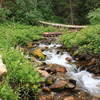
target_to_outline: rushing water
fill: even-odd
[[[47,48],[49,49],[44,49],[44,52],[43,53],[47,56],[45,61],[43,62],[46,62],[48,64],[57,64],[67,68],[68,72],[66,74],[73,79],[76,80],[78,86],[83,90],[91,94],[92,95],[97,96],[95,97],[100,97],[100,77],[95,77],[94,79],[93,74],[90,73],[85,70],[84,71],[80,71],[80,70],[76,68],[78,67],[74,64],[69,63],[65,58],[70,57],[71,57],[69,53],[67,52],[63,52],[58,48],[62,46],[61,44],[52,44],[48,45],[44,44],[40,44],[39,47],[42,48]],[[75,62],[73,59],[72,62]]]

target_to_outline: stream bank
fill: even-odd
[[[39,100],[99,100],[100,96],[100,77],[97,77],[93,75],[84,69],[78,66],[82,66],[82,63],[75,60],[78,60],[78,57],[73,57],[68,53],[66,48],[61,44],[55,43],[55,40],[57,40],[53,38],[47,39],[47,38],[43,40],[35,43],[29,43],[28,46],[23,49],[24,50],[31,56],[32,60],[36,62],[39,66],[38,70],[45,80],[44,82],[41,82],[41,88],[42,90],[39,96]],[[37,53],[39,54],[34,54],[34,50],[35,50],[39,51]],[[43,57],[39,57],[39,55],[41,56]],[[85,61],[84,59],[84,63],[86,63]]]

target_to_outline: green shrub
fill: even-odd
[[[7,75],[5,75],[4,80],[4,84],[0,85],[0,98],[4,99],[5,100],[16,100],[20,99],[22,95],[25,96],[21,98],[28,97],[30,94],[30,90],[33,95],[34,96],[37,94],[40,89],[39,90],[39,85],[38,83],[42,80],[43,80],[39,74],[36,69],[37,65],[33,63],[33,64],[27,59],[23,53],[15,49],[17,45],[21,45],[19,46],[25,45],[23,46],[27,45],[28,42],[34,42],[34,40],[38,40],[42,39],[42,34],[43,32],[47,32],[56,31],[56,29],[52,27],[48,27],[44,28],[43,26],[32,26],[16,23],[5,23],[0,25],[0,54],[2,55],[4,64],[6,65],[7,69]],[[33,100],[34,98],[33,96]]]
[[[5,9],[9,9],[10,13],[11,14],[7,16],[8,18],[8,20],[18,22],[29,24],[34,25],[38,24],[38,21],[41,20],[49,20],[54,19],[51,17],[56,15],[53,13],[52,7],[53,9],[52,1],[50,0],[37,0],[39,1],[35,0],[16,0],[14,1],[10,0],[6,0],[8,1],[4,1],[3,4],[5,8]]]
[[[99,53],[100,51],[100,25],[96,25],[94,26],[90,26],[84,29],[83,29],[80,31],[74,33],[68,34],[64,34],[61,38],[61,40],[67,48],[79,47],[78,48],[76,52],[86,52]]]
[[[42,33],[45,32],[56,31],[56,29],[55,28],[49,27],[45,28],[41,26],[32,26],[24,25],[16,23],[8,23],[4,24],[1,24],[0,27],[0,53],[3,57],[3,61],[7,68],[7,75],[5,75],[4,79],[6,80],[3,80],[7,82],[1,85],[0,83],[0,98],[4,99],[5,100],[19,100],[19,98],[28,98],[28,97],[30,94],[31,91],[32,95],[33,96],[34,96],[38,93],[39,89],[39,85],[38,83],[42,80],[43,80],[40,76],[36,69],[36,63],[35,65],[33,61],[33,65],[23,54],[23,53],[15,49],[15,46],[20,45],[25,45],[29,42],[33,42],[31,41],[42,39]],[[23,95],[24,95],[24,97],[20,97]],[[34,100],[34,97],[33,98]]]
[[[13,90],[8,84],[9,83],[3,83],[5,84],[0,84],[0,98],[2,98],[4,100],[18,100],[18,96],[16,92],[15,94]]]
[[[30,90],[34,93],[37,93],[39,90],[39,85],[38,83],[43,80],[40,76],[36,69],[37,66],[34,64],[30,64],[32,63],[28,61],[27,58],[26,59],[22,52],[19,51],[14,49],[14,48],[10,49],[1,51],[3,58],[4,64],[6,64],[7,70],[8,71],[6,76],[5,78],[5,82],[6,80],[9,84],[10,85],[6,84],[8,85],[5,84],[2,86],[0,90],[1,90],[0,93],[1,96],[0,97],[3,98],[5,99],[3,100],[19,100],[17,99],[21,97],[14,96],[16,95],[13,92],[13,91],[18,94],[20,94],[17,96],[23,95],[19,93],[21,93],[21,90],[23,93],[22,88],[25,91],[29,92]],[[22,94],[25,95],[26,97],[26,94]],[[13,89],[10,88],[12,87]],[[27,91],[26,89],[27,87]],[[8,92],[5,92],[6,91]]]
[[[89,12],[88,17],[90,21],[90,23],[95,25],[96,24],[100,24],[100,8],[98,8]]]
[[[42,39],[42,34],[45,32],[56,31],[56,29],[52,27],[46,27],[46,28],[42,26],[31,26],[15,23],[10,23],[6,24],[0,25],[0,48],[4,48],[15,47],[17,45],[25,45],[29,42],[31,42],[35,40],[39,40]]]
[[[7,77],[9,81],[16,83],[18,82],[19,83],[29,83],[34,84],[40,81],[41,78],[40,77],[36,70],[36,66],[32,66],[32,65],[28,60],[24,58],[24,55],[20,52],[16,50],[12,49],[4,51],[3,56],[4,60],[3,58],[5,64],[6,64],[8,70],[8,74]]]
[[[3,8],[0,7],[0,23],[6,22],[8,19],[9,14],[10,16],[10,10]]]
[[[42,14],[37,8],[37,4],[36,0],[29,0],[31,1],[25,0],[19,0],[13,1],[10,0],[3,2],[4,7],[5,5],[5,9],[9,9],[10,13],[11,12],[9,16],[7,16],[8,18],[8,20],[18,22],[29,24],[33,25],[37,23],[37,19],[38,20],[42,19]]]

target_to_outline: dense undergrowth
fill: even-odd
[[[23,25],[23,24],[21,25],[17,23],[8,23],[10,24],[6,23],[8,24],[1,24],[0,27],[0,48],[6,48],[13,47],[17,45],[25,45],[29,42],[33,42],[31,41],[42,39],[42,33],[45,32],[54,31],[55,29],[51,27],[44,28],[43,26],[36,26],[32,27],[34,26]]]
[[[87,52],[96,54],[94,53],[100,53],[100,25],[95,25],[93,26],[88,26],[88,27],[77,32],[66,34],[64,34],[61,38],[61,40],[66,47],[70,49],[74,48],[75,49],[74,54],[82,53]]]
[[[36,65],[33,66],[31,63],[31,62],[28,61],[20,51],[14,50],[14,48],[11,49],[2,51],[3,59],[4,63],[6,64],[7,70],[8,71],[6,76],[5,76],[3,84],[0,85],[0,97],[4,99],[5,100],[18,100],[18,96],[22,88],[24,88],[22,89],[26,88],[29,90],[24,89],[26,90],[23,91],[27,93],[26,94],[22,93],[24,94],[20,94],[23,95],[27,96],[27,99],[29,95],[28,93],[30,90],[31,89],[33,93],[34,93],[38,92],[39,88],[37,87],[39,87],[38,82],[40,82],[42,79],[39,74],[36,70]]]
[[[34,96],[38,93],[39,89],[39,85],[38,83],[42,80],[43,80],[40,76],[36,69],[37,65],[33,63],[33,64],[28,60],[22,52],[17,50],[16,47],[16,46],[20,45],[21,46],[27,45],[28,42],[34,42],[34,41],[42,39],[42,34],[43,32],[52,31],[50,30],[54,31],[55,29],[51,27],[43,28],[45,27],[36,26],[38,27],[34,26],[21,25],[17,23],[9,23],[5,24],[1,24],[0,27],[0,54],[2,55],[3,61],[7,68],[7,74],[3,77],[3,81],[1,82],[0,83],[0,98],[2,98],[4,100],[29,100],[30,96],[30,94],[34,97],[30,99],[34,99],[35,98]]]

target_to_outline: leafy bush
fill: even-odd
[[[49,27],[45,28],[41,26],[33,26],[23,25],[16,23],[8,23],[10,24],[6,24],[0,25],[0,48],[4,48],[15,47],[17,45],[25,45],[29,42],[33,42],[31,41],[42,39],[42,33],[45,32],[55,31],[57,29],[55,29],[51,27]]]
[[[18,0],[14,1],[10,0],[9,1],[5,1],[3,5],[5,6],[5,9],[9,9],[10,13],[11,12],[9,16],[6,16],[10,19],[8,20],[16,21],[24,23],[33,25],[37,23],[36,21],[42,19],[42,15],[40,11],[38,10],[36,5],[38,4],[34,1],[36,0],[29,0],[31,1],[25,0]]]
[[[14,0],[16,1],[10,0],[6,0],[8,1],[3,1],[3,7],[4,5],[6,12],[8,8],[9,9],[10,13],[9,15],[6,14],[6,18],[7,16],[9,21],[10,20],[17,22],[15,21],[19,22],[33,25],[38,24],[38,21],[41,20],[51,20],[53,15],[54,16],[55,16],[52,10],[52,1],[50,0],[37,0],[39,1],[35,0]],[[2,14],[5,14],[5,13],[2,12]],[[1,21],[3,18],[2,16],[2,18]]]
[[[36,64],[29,62],[29,61],[22,52],[19,51],[15,49],[15,46],[20,45],[25,45],[29,42],[34,42],[32,41],[42,39],[42,33],[45,32],[56,31],[56,29],[49,27],[45,28],[41,26],[32,26],[24,25],[16,23],[8,23],[4,24],[1,24],[0,27],[0,53],[3,57],[4,64],[6,64],[7,70],[8,71],[4,78],[4,84],[0,84],[0,98],[4,99],[5,100],[19,100],[19,98],[24,98],[24,97],[28,98],[31,92],[33,98],[34,99],[33,95],[34,96],[35,96],[39,90],[39,84],[38,84],[42,79],[36,69]]]
[[[9,14],[10,16],[10,10],[4,8],[0,8],[0,23],[6,22],[8,19]]]
[[[100,8],[98,8],[89,12],[88,17],[90,19],[90,23],[93,24],[100,24]]]
[[[3,83],[5,84],[0,84],[0,98],[2,98],[4,100],[18,100],[18,95],[15,93],[14,92],[10,86],[9,87],[8,83]]]
[[[18,82],[19,83],[28,83],[35,84],[35,83],[40,81],[40,77],[36,70],[35,71],[36,67],[35,69],[36,66],[32,66],[31,62],[30,64],[29,61],[25,59],[23,54],[20,52],[16,50],[12,49],[8,50],[7,50],[3,53],[4,55],[3,54],[4,61],[7,67],[8,71],[8,77],[7,77],[9,81],[16,83]]]
[[[34,66],[27,60],[21,52],[16,50],[12,48],[12,49],[7,50],[3,50],[2,52],[3,60],[6,65],[7,69],[8,70],[7,75],[5,79],[10,85],[6,85],[6,84],[1,87],[0,94],[3,99],[4,97],[4,100],[18,100],[18,96],[17,98],[13,92],[14,90],[15,92],[16,93],[20,95],[20,92],[23,87],[24,90],[27,86],[27,89],[33,91],[33,93],[36,92],[34,93],[38,92],[39,88],[39,86],[38,81],[39,83],[42,79],[36,69],[36,65],[34,63]],[[10,88],[12,87],[13,89]],[[8,92],[5,92],[6,91]]]
[[[77,52],[76,50],[77,53],[82,52],[86,52],[99,53],[100,51],[100,25],[96,25],[94,26],[90,26],[86,28],[81,30],[81,31],[73,33],[68,34],[64,34],[61,38],[61,40],[67,48],[79,47],[78,48]]]

